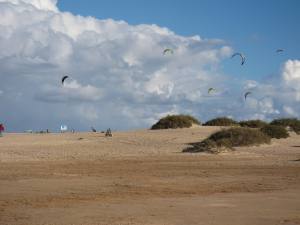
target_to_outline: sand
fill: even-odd
[[[5,134],[0,140],[0,224],[7,225],[101,225],[143,224],[148,225],[220,224],[225,225],[289,225],[300,224],[300,160],[300,136],[292,134],[290,138],[282,140],[273,140],[271,145],[239,148],[235,151],[214,155],[204,153],[198,154],[180,153],[190,143],[199,141],[220,128],[216,127],[196,127],[189,129],[155,131],[143,130],[124,132],[113,132],[113,138],[105,138],[103,133],[47,134]]]

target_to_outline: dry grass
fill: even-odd
[[[196,143],[192,143],[192,147],[189,147],[183,150],[183,152],[190,152],[194,153],[198,152],[202,152],[219,153],[225,150],[226,151],[229,149],[233,150],[234,147],[251,146],[270,143],[271,138],[259,130],[255,129],[247,128],[231,128],[229,129],[224,129],[220,131],[214,133],[204,140]]]
[[[203,126],[239,126],[238,122],[232,119],[225,117],[220,117],[218,118],[217,118],[210,120],[203,124]]]
[[[169,115],[167,116],[162,118],[155,124],[151,127],[152,130],[163,129],[169,129],[184,128],[188,128],[192,127],[193,124],[199,125],[202,123],[195,118],[189,115]]]

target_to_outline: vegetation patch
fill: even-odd
[[[270,143],[271,138],[258,129],[244,128],[239,127],[235,128],[225,129],[214,133],[203,141],[190,144],[193,146],[187,148],[182,151],[185,152],[189,152],[193,153],[200,152],[219,153],[225,150],[234,150],[234,147],[247,146],[253,146],[263,144]]]
[[[203,124],[203,126],[238,126],[239,124],[238,122],[232,119],[225,117],[221,117],[217,118],[210,120]]]
[[[260,120],[249,120],[245,121],[240,121],[239,123],[241,127],[257,128],[261,128],[266,126],[267,124],[268,126],[268,123],[264,121]]]
[[[189,115],[169,115],[167,116],[162,118],[155,124],[151,127],[152,130],[161,129],[169,129],[184,128],[188,128],[192,126],[193,124],[200,125],[201,123],[200,121],[193,117]]]
[[[300,134],[300,120],[299,120],[296,118],[279,118],[281,119],[276,119],[271,122],[270,124],[273,125],[281,126],[286,128],[290,128],[293,131],[298,134]]]
[[[299,121],[295,121],[292,125],[291,123],[290,127],[293,131],[299,135],[300,133],[300,121],[298,120]]]
[[[286,127],[275,125],[266,125],[265,127],[261,128],[261,131],[265,134],[271,137],[272,138],[280,139],[283,138],[288,138],[289,136],[289,135],[286,129],[284,128]]]

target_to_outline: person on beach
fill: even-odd
[[[5,129],[3,124],[0,124],[0,136],[1,138],[3,136],[2,131],[3,133]]]
[[[106,137],[112,137],[112,133],[110,128],[108,129],[107,130],[105,134]]]

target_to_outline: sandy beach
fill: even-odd
[[[190,143],[199,141],[220,128],[216,127],[195,127],[197,128],[157,131],[143,130],[123,132],[113,132],[113,138],[106,138],[103,133],[27,134],[5,134],[0,140],[0,225],[96,225],[100,224],[117,225],[137,224],[154,225],[212,224],[233,225],[291,225],[300,224],[300,137],[292,133],[289,139],[275,140],[269,145],[239,148],[235,151],[214,155],[205,153],[193,154],[180,152]]]

